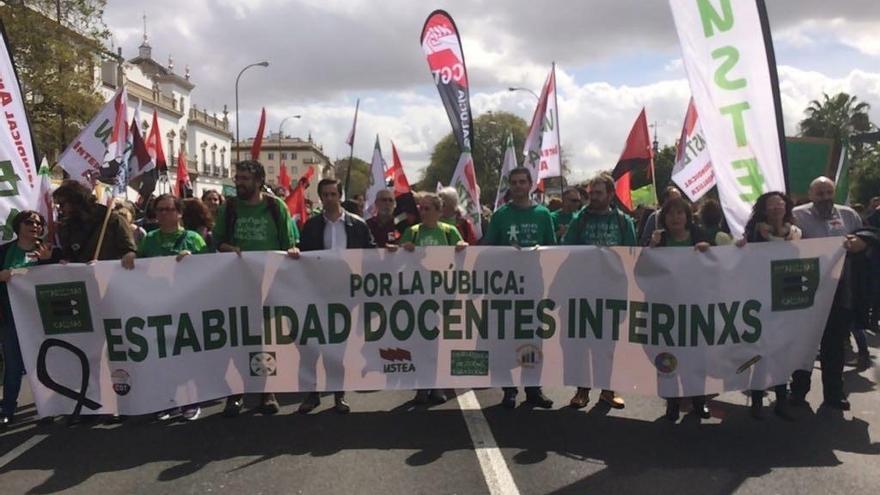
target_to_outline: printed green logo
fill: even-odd
[[[451,350],[451,376],[488,376],[489,368],[489,351],[475,351]]]
[[[36,298],[45,334],[50,335],[93,332],[93,328],[86,286],[84,282],[70,282],[57,284],[39,285],[35,286]]]
[[[819,265],[819,258],[804,259],[778,260],[771,262],[772,286],[772,312],[803,309],[811,307],[814,303],[814,298],[820,282]]]

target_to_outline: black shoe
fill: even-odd
[[[444,390],[440,389],[434,389],[429,392],[430,401],[435,404],[444,404],[447,400]]]
[[[426,389],[421,389],[417,391],[417,392],[413,400],[414,404],[426,405],[429,401],[429,391]]]
[[[789,398],[788,402],[790,406],[797,407],[809,407],[809,403],[806,401],[805,396],[800,395],[796,394],[792,394]]]
[[[279,412],[280,408],[274,393],[264,393],[261,397],[261,403],[259,407],[259,412],[265,415],[271,415],[275,414]]]
[[[337,413],[342,414],[347,414],[351,411],[349,404],[345,401],[344,396],[337,396],[335,399],[335,404],[334,408]]]
[[[5,429],[12,423],[12,418],[8,416],[2,415],[4,416],[0,416],[0,430]]]
[[[762,401],[757,401],[753,400],[750,406],[750,414],[754,419],[759,420],[765,419],[764,418]]]
[[[827,400],[823,402],[823,405],[829,408],[835,409],[843,411],[849,411],[851,408],[851,406],[847,399],[841,399],[839,400]]]
[[[870,368],[872,363],[870,355],[866,352],[859,352],[858,359],[857,358],[856,368],[858,371],[862,371],[866,370]]]
[[[320,396],[318,392],[312,392],[307,394],[307,396],[303,402],[299,405],[298,412],[304,414],[310,413],[313,410],[320,404]]]
[[[514,409],[516,406],[516,402],[517,390],[505,390],[501,404],[505,408],[510,409]]]
[[[243,407],[243,395],[228,396],[222,415],[227,418],[233,418],[239,416]]]
[[[666,412],[665,413],[664,418],[670,421],[674,422],[678,420],[680,415],[680,406],[678,400],[667,400]]]
[[[527,393],[526,402],[536,407],[548,409],[552,408],[554,402],[548,398],[539,390],[531,393]]]
[[[707,419],[711,418],[711,413],[709,409],[705,400],[692,400],[693,408],[693,412],[703,419]]]
[[[791,413],[788,406],[783,403],[777,403],[774,409],[774,414],[781,419],[785,421],[795,421],[794,417]]]

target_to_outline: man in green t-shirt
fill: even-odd
[[[287,251],[288,256],[298,256],[291,232],[289,211],[286,206],[280,199],[263,193],[266,175],[265,170],[261,163],[255,160],[244,160],[235,164],[235,174],[234,179],[237,197],[228,199],[219,209],[212,234],[220,252],[234,252],[240,255],[241,251]],[[262,393],[259,411],[265,414],[276,414],[279,410],[279,405],[273,393]],[[223,414],[227,417],[234,417],[239,415],[243,406],[243,395],[229,396]]]
[[[583,201],[581,191],[577,188],[572,186],[565,189],[562,195],[562,207],[555,211],[551,212],[551,216],[554,221],[554,226],[557,239],[562,239],[566,232],[567,228],[575,213],[581,208]]]
[[[509,171],[509,189],[512,200],[500,207],[492,216],[484,241],[486,245],[502,246],[529,247],[541,245],[550,246],[557,244],[552,220],[549,210],[542,205],[533,203],[530,197],[532,179],[530,171],[522,166]],[[551,408],[553,402],[543,394],[542,389],[538,387],[525,387],[527,402],[537,407]],[[517,387],[505,387],[502,406],[513,409],[516,405]]]
[[[631,218],[612,205],[612,201],[615,196],[615,186],[612,177],[607,174],[600,174],[589,181],[588,188],[589,204],[575,215],[571,221],[562,242],[565,245],[620,246],[636,246],[636,237],[634,224]],[[611,390],[603,390],[599,398],[617,410],[626,407],[623,398]],[[590,388],[579,387],[570,402],[570,406],[576,409],[584,408],[589,400]]]

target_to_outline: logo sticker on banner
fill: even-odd
[[[816,292],[819,286],[819,258],[807,259],[779,260],[771,262],[772,278],[772,311],[786,311],[810,308],[813,304]]]
[[[122,369],[116,369],[111,374],[112,386],[115,393],[120,396],[125,396],[131,391],[130,376],[128,372]]]
[[[250,354],[250,376],[276,376],[277,372],[276,352],[255,352]]]
[[[543,355],[541,351],[537,346],[531,344],[527,344],[517,348],[517,361],[519,365],[525,368],[532,368],[541,363]]]
[[[84,282],[65,283],[36,286],[36,297],[45,335],[92,332],[93,330],[87,291]]]
[[[655,366],[660,374],[667,375],[674,373],[678,365],[678,360],[672,353],[664,352],[657,355],[654,361]]]
[[[488,376],[489,362],[489,351],[476,351],[454,350],[451,353],[451,374],[454,376]]]

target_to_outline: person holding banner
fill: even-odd
[[[323,208],[323,214],[309,218],[303,228],[299,249],[294,248],[292,257],[299,259],[299,251],[358,249],[367,249],[376,248],[376,243],[365,221],[360,217],[344,210],[341,206],[342,187],[339,180],[326,178],[319,181],[317,189]],[[297,410],[306,415],[320,405],[320,392],[310,392]],[[335,409],[340,415],[350,413],[350,406],[345,400],[345,391],[334,391]]]
[[[401,234],[396,227],[394,219],[394,212],[396,203],[393,190],[389,189],[382,189],[377,192],[375,197],[376,213],[377,214],[365,220],[378,247],[384,248],[388,245],[396,245]]]
[[[4,428],[13,422],[24,371],[24,365],[19,344],[17,332],[9,299],[7,284],[19,269],[29,266],[57,262],[60,258],[60,251],[52,249],[50,245],[42,242],[40,238],[45,234],[46,222],[42,215],[36,211],[26,210],[17,214],[12,221],[12,227],[16,236],[15,240],[0,246],[0,262],[2,266],[0,273],[0,302],[2,309],[0,316],[0,331],[2,335],[4,371],[3,382],[3,398],[0,404],[0,428]]]
[[[851,260],[848,255],[820,344],[820,358],[822,374],[824,405],[834,409],[849,410],[850,406],[843,389],[843,370],[845,358],[845,342],[849,337],[850,329],[854,321],[853,288],[850,283],[854,277]],[[804,239],[845,236],[844,247],[850,254],[865,250],[865,243],[857,237],[850,235],[863,226],[858,214],[849,207],[834,204],[835,183],[827,177],[818,177],[811,182],[808,193],[811,202],[794,208],[793,215],[795,222],[802,231]],[[811,370],[796,370],[792,376],[790,404],[797,406],[807,406],[806,396],[811,386]]]
[[[478,242],[475,231],[470,219],[463,215],[459,203],[459,195],[454,187],[449,186],[443,188],[438,191],[439,197],[442,202],[442,213],[440,221],[449,225],[456,227],[462,238],[467,244],[474,244]]]
[[[401,237],[401,244],[404,249],[411,252],[418,246],[454,246],[458,253],[469,245],[463,240],[457,228],[441,221],[440,217],[443,204],[439,195],[434,193],[424,192],[416,195],[422,223],[408,227]],[[419,389],[413,401],[417,404],[426,404],[430,401],[440,405],[448,400],[443,389]],[[397,251],[397,246],[388,244],[389,251]]]
[[[659,215],[661,214],[661,208],[651,212],[645,221],[644,225],[641,229],[641,233],[639,239],[639,246],[649,246],[653,234],[657,229]],[[676,186],[667,186],[664,190],[660,197],[660,205],[664,204],[667,200],[675,198],[682,198],[682,193]]]
[[[563,191],[562,198],[562,205],[560,209],[552,211],[551,215],[554,221],[556,234],[558,239],[562,239],[565,235],[568,226],[577,211],[581,209],[583,202],[583,198],[579,189],[573,186],[569,186]]]
[[[633,219],[611,204],[616,195],[613,177],[607,174],[600,174],[589,181],[588,186],[589,204],[574,215],[567,227],[562,241],[563,245],[585,245],[609,247],[614,246],[636,246],[635,226]],[[580,409],[586,406],[589,401],[590,388],[579,387],[570,401],[571,408]],[[615,409],[624,409],[625,400],[612,390],[603,390],[599,398]],[[565,202],[580,196],[576,189],[570,188],[564,194]]]
[[[278,198],[263,193],[266,175],[263,165],[255,160],[243,160],[235,164],[235,174],[234,179],[237,196],[228,200],[220,206],[214,226],[213,235],[219,252],[234,252],[240,255],[242,251],[287,251],[289,256],[297,255],[290,227],[290,215],[285,203]],[[243,395],[228,396],[223,413],[224,417],[235,417],[239,415],[243,406]],[[259,411],[264,414],[276,414],[280,409],[274,393],[262,393]]]
[[[782,241],[792,241],[801,239],[802,233],[798,227],[793,224],[793,203],[788,196],[780,192],[769,192],[761,195],[756,201],[749,219],[746,224],[743,238],[735,244],[740,247],[748,243]],[[788,411],[787,384],[781,384],[774,387],[776,402],[774,413],[783,419],[791,421],[793,418]],[[750,412],[754,419],[763,419],[763,390],[752,390]]]
[[[86,263],[96,260],[121,260],[122,267],[133,270],[137,251],[131,231],[125,219],[97,201],[91,190],[77,181],[67,179],[52,193],[53,199],[58,206],[60,215],[58,234],[63,260],[78,263]]]
[[[553,221],[548,209],[542,205],[534,203],[530,198],[532,183],[531,171],[524,167],[517,167],[510,171],[508,178],[511,201],[498,208],[492,216],[487,233],[483,240],[483,244],[495,246],[512,246],[518,248],[527,248],[537,246],[551,246],[556,244]],[[544,395],[540,386],[525,387],[526,401],[534,406],[549,409],[554,403]],[[516,408],[517,387],[505,387],[501,406],[510,409]]]
[[[680,195],[666,200],[659,211],[657,218],[658,228],[651,234],[650,247],[678,247],[691,246],[699,252],[707,252],[712,242],[705,233],[694,223],[691,206]],[[693,410],[700,418],[707,419],[711,416],[707,403],[707,396],[692,396],[691,400],[693,405]],[[667,398],[667,405],[665,418],[671,421],[676,421],[680,414],[680,398]]]

